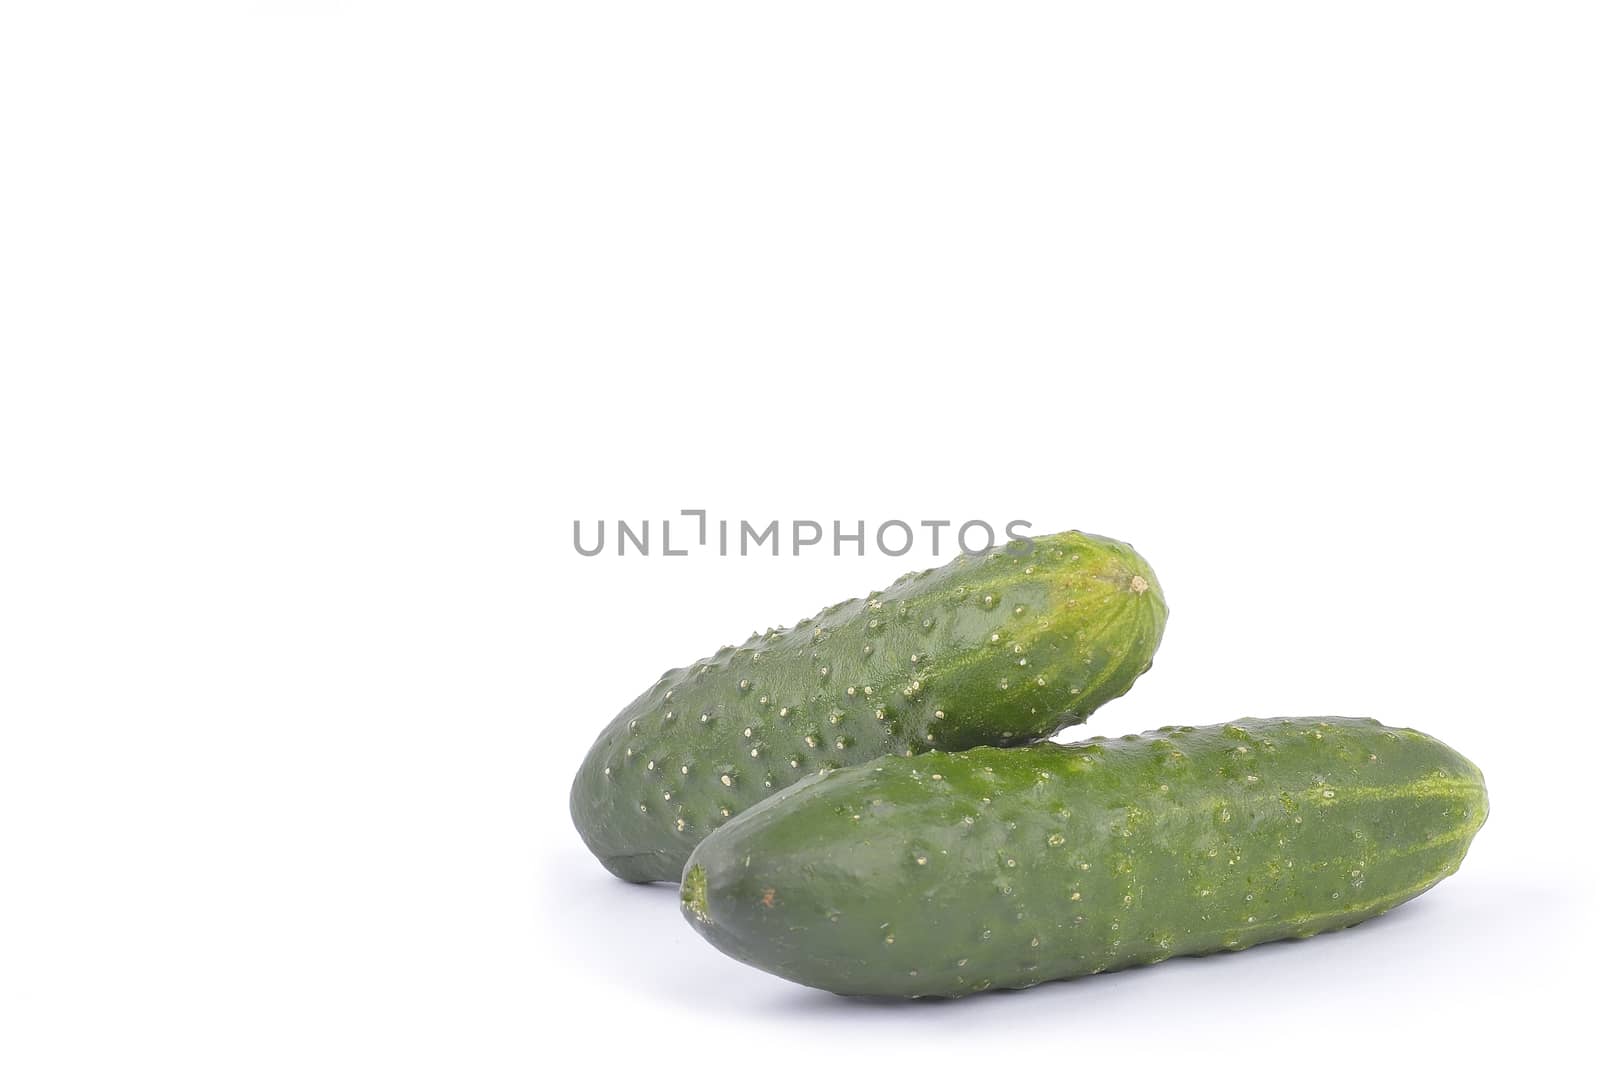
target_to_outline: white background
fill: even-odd
[[[654,1063],[1006,1060],[1383,1063],[1587,1042],[1595,943],[1595,395],[1600,21],[1588,3],[882,4],[870,3],[7,3],[0,26],[0,1059],[9,1064],[506,1064],[608,1056]],[[1028,519],[1036,532],[1077,527],[1133,541],[1160,573],[1173,613],[1154,671],[1072,737],[1258,714],[1367,714],[1434,732],[1483,766],[1494,811],[1459,875],[1380,921],[1328,938],[944,1004],[864,1004],[793,986],[722,958],[681,921],[672,891],[615,882],[584,851],[566,815],[568,781],[596,731],[662,671],[933,562],[933,557],[580,558],[571,547],[572,520],[656,519],[696,506],[734,520]]]

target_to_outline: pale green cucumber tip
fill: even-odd
[[[703,868],[697,864],[685,871],[682,880],[680,898],[683,909],[701,922],[710,922],[707,906],[707,897],[706,876]]]

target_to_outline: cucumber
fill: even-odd
[[[733,957],[793,981],[843,994],[956,997],[993,988],[1011,988],[1348,927],[1414,897],[1457,870],[1488,809],[1482,775],[1466,758],[1424,734],[1363,719],[1247,719],[1210,727],[1171,727],[1118,740],[893,757],[808,779],[731,820],[694,850],[681,890],[683,913],[712,944]]]
[[[759,801],[818,769],[855,765],[885,754],[1026,743],[1085,720],[1094,709],[1127,691],[1152,662],[1168,611],[1149,566],[1126,544],[1076,531],[1012,543],[991,553],[961,556],[941,568],[906,575],[883,591],[835,605],[789,629],[770,630],[681,669],[669,671],[621,712],[594,742],[571,787],[571,816],[587,846],[613,874],[630,881],[677,880],[692,848],[712,830]]]

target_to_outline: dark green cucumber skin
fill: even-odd
[[[890,757],[802,782],[729,822],[694,850],[681,891],[685,916],[716,947],[740,960],[794,981],[843,994],[956,997],[988,989],[1018,987],[1347,927],[1413,898],[1457,869],[1488,810],[1482,775],[1468,760],[1429,736],[1365,719],[1249,719],[1208,727],[1172,727],[1119,740]]]
[[[596,740],[571,786],[571,817],[588,847],[614,875],[630,881],[678,880],[690,851],[706,835],[745,809],[818,769],[861,764],[885,754],[1026,743],[1085,720],[1097,707],[1126,692],[1151,663],[1168,617],[1164,598],[1151,568],[1127,544],[1074,531],[1011,544],[984,555],[962,555],[943,567],[906,575],[883,591],[835,605],[791,628],[772,630],[665,675],[621,712]]]

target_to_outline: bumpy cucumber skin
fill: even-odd
[[[1127,544],[1074,531],[1011,544],[984,555],[963,555],[941,568],[905,575],[884,591],[835,605],[789,629],[772,630],[667,674],[624,709],[596,740],[573,782],[570,813],[587,846],[613,874],[630,881],[678,880],[690,851],[702,838],[740,812],[820,768],[858,765],[881,755],[1024,743],[1056,733],[1127,690],[1152,663],[1168,614],[1163,594],[1150,567]]]
[[[890,757],[804,781],[733,819],[694,850],[681,892],[685,916],[712,944],[733,957],[790,980],[844,994],[956,997],[993,988],[1011,988],[1348,927],[1414,897],[1457,870],[1488,809],[1482,775],[1469,761],[1430,736],[1364,719],[1246,719],[1218,726],[1168,728],[1119,740]]]

